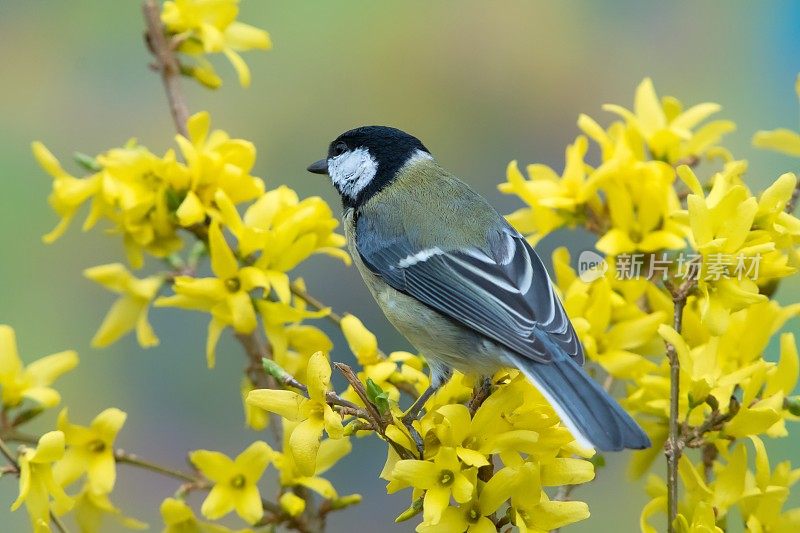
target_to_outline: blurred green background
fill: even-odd
[[[255,172],[272,187],[286,182],[303,195],[321,195],[337,208],[338,201],[330,184],[303,169],[324,154],[328,142],[345,129],[364,124],[391,124],[419,136],[446,167],[462,176],[506,213],[520,204],[496,191],[509,159],[563,166],[563,147],[575,137],[578,112],[586,112],[605,124],[611,118],[599,109],[606,101],[631,106],[635,86],[645,76],[653,76],[658,93],[675,95],[688,104],[716,100],[740,127],[727,141],[736,155],[751,160],[750,181],[758,189],[784,171],[796,169],[796,160],[751,149],[749,140],[756,129],[798,126],[798,105],[793,86],[800,64],[800,9],[797,2],[765,2],[757,10],[751,2],[547,2],[507,1],[303,2],[244,0],[240,19],[270,31],[275,50],[244,54],[253,72],[252,88],[241,90],[228,63],[218,62],[226,86],[214,93],[185,82],[191,110],[210,110],[214,126],[255,142],[259,154]],[[97,233],[83,235],[76,226],[52,247],[39,240],[57,221],[45,203],[51,182],[30,157],[29,142],[39,138],[64,161],[76,150],[94,155],[133,136],[158,153],[173,145],[173,129],[158,76],[148,70],[138,1],[0,1],[0,208],[0,322],[14,326],[24,361],[71,347],[80,351],[81,365],[57,384],[74,419],[85,424],[101,409],[114,405],[130,413],[118,445],[159,462],[182,466],[187,449],[204,447],[236,454],[257,436],[243,428],[238,388],[243,362],[238,346],[226,335],[218,350],[218,368],[206,370],[203,354],[207,316],[158,308],[151,315],[162,345],[142,351],[130,337],[103,352],[89,348],[89,341],[113,297],[82,277],[82,268],[122,259],[120,242]],[[362,492],[365,504],[330,516],[330,531],[349,531],[366,523],[368,531],[405,531],[412,526],[392,524],[391,519],[408,504],[408,492],[388,497],[377,475],[384,460],[384,446],[370,438],[353,442],[357,450],[330,474],[341,493]],[[355,312],[380,338],[385,351],[410,348],[377,311],[355,270],[320,256],[299,268],[313,293],[337,309]],[[645,497],[641,484],[624,484],[625,453],[612,457],[597,481],[575,493],[590,504],[593,517],[571,531],[635,531]],[[131,514],[160,529],[157,506],[178,487],[175,482],[123,466],[113,499]],[[0,480],[0,531],[27,531],[26,512],[8,513],[17,486],[12,478]],[[576,251],[592,243],[578,235],[559,232],[539,245],[543,257],[564,243]],[[793,427],[794,438],[770,443],[773,460],[797,456],[800,428]],[[798,300],[798,278],[781,285],[778,297],[784,304]],[[333,359],[351,360],[340,334],[321,322],[336,344]],[[44,416],[37,429],[53,427],[56,409]]]

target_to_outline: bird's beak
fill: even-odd
[[[327,159],[322,159],[315,162],[308,166],[307,169],[309,172],[317,174],[328,174],[328,163]]]

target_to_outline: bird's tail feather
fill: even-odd
[[[517,354],[509,354],[513,363],[539,390],[549,401],[578,442],[585,447],[592,447],[602,451],[617,451],[625,448],[642,449],[650,447],[650,440],[641,428],[601,386],[596,382],[574,361],[565,354],[557,354],[552,362],[541,363]]]

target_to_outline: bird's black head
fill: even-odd
[[[343,133],[330,144],[327,157],[307,167],[310,172],[329,175],[342,198],[343,204],[347,207],[358,207],[392,181],[403,166],[418,159],[431,159],[430,152],[418,139],[398,129],[384,126],[364,126]]]

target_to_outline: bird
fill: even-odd
[[[343,201],[342,221],[348,249],[364,282],[389,322],[425,357],[431,375],[430,386],[402,417],[422,454],[421,439],[412,424],[431,395],[449,380],[454,370],[489,377],[502,368],[516,368],[542,393],[580,446],[605,451],[648,448],[651,440],[633,418],[584,370],[585,352],[541,259],[528,241],[481,196],[460,179],[442,167],[418,138],[389,126],[363,126],[344,132],[329,144],[327,156],[307,166],[308,172],[327,175]]]

